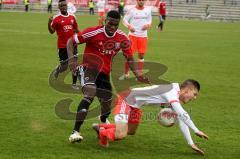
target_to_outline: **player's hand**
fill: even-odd
[[[135,28],[133,26],[129,25],[128,28],[130,32],[135,32]]]
[[[195,134],[200,137],[202,138],[203,136],[203,138],[208,140],[209,137],[204,133],[200,131],[198,132],[195,133]]]
[[[53,17],[51,15],[49,18],[49,23],[51,23],[53,19]]]
[[[149,29],[150,27],[150,25],[149,24],[145,24],[142,28],[143,31]]]
[[[141,75],[136,77],[138,81],[143,83],[150,84],[150,81],[148,77],[145,77]]]
[[[204,151],[199,148],[194,144],[190,146],[192,147],[191,148],[200,155],[204,156],[203,155],[205,154]]]

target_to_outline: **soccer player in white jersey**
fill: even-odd
[[[105,0],[98,0],[97,5],[99,18],[98,19],[99,25],[103,25],[103,23],[105,19]]]
[[[183,109],[182,104],[185,104],[196,99],[200,88],[200,84],[196,80],[188,79],[181,84],[175,83],[164,85],[156,85],[145,87],[139,88],[135,88],[129,91],[125,91],[118,96],[114,113],[115,115],[114,119],[116,124],[93,124],[93,129],[98,132],[99,138],[99,144],[104,147],[108,147],[108,140],[113,141],[120,140],[128,135],[134,135],[139,125],[142,113],[140,107],[147,104],[156,104],[159,106],[163,104],[169,104],[169,106],[177,115],[177,119],[180,129],[188,143],[190,147],[200,155],[204,155],[204,151],[197,147],[192,140],[189,128],[193,130],[196,135],[203,138],[208,139],[208,136],[197,128],[191,119],[188,113]]]
[[[138,53],[138,69],[140,74],[141,74],[144,66],[144,58],[145,52],[146,54],[148,40],[147,31],[150,27],[152,22],[152,19],[151,8],[145,7],[144,4],[144,0],[137,0],[137,5],[133,8],[129,9],[129,10],[124,17],[123,22],[123,23],[129,30],[129,38],[131,42],[131,47],[133,54],[136,52]],[[126,61],[125,66],[124,74],[119,78],[119,80],[123,80],[129,78],[129,67]]]

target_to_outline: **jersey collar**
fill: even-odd
[[[105,36],[108,38],[111,38],[115,36],[117,31],[111,36],[108,35],[105,30],[105,25],[103,28]]]

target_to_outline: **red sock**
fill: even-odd
[[[105,129],[100,131],[100,137],[105,136],[103,137],[108,137],[106,138],[112,141],[116,140],[115,139],[115,132],[116,128],[108,128],[110,129]]]
[[[99,127],[102,127],[106,129],[115,128],[115,124],[99,124]]]
[[[138,70],[140,75],[142,75],[144,66],[144,59],[140,59],[139,61],[138,59]]]
[[[129,73],[129,67],[128,62],[125,62],[125,68],[124,73],[127,74]]]

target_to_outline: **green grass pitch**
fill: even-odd
[[[98,144],[95,133],[91,130],[91,124],[98,121],[95,117],[85,122],[82,128],[83,142],[79,144],[68,144],[68,138],[73,126],[74,120],[64,120],[58,117],[55,112],[55,105],[59,100],[71,97],[74,101],[70,108],[73,113],[81,99],[80,95],[55,91],[48,83],[48,77],[50,73],[58,63],[56,48],[56,35],[49,35],[47,25],[49,14],[25,13],[10,13],[0,12],[0,89],[0,159],[17,158],[29,158],[63,159],[100,158],[104,159],[113,158],[139,158],[143,159],[156,158],[182,158],[190,159],[199,157],[187,145],[177,125],[171,128],[165,128],[158,125],[155,120],[145,116],[136,136],[129,136],[123,141],[111,143],[109,149],[102,149]],[[187,111],[191,111],[192,118],[199,129],[207,133],[210,137],[209,141],[201,139],[192,134],[194,140],[207,154],[202,158],[221,159],[240,159],[240,137],[239,118],[240,108],[239,104],[240,86],[240,53],[240,23],[235,23],[181,20],[167,20],[165,25],[164,32],[157,32],[155,27],[159,20],[155,17],[149,33],[149,46],[145,60],[164,64],[168,69],[161,78],[174,82],[180,82],[187,78],[193,78],[199,80],[202,86],[200,94],[196,102],[184,106]],[[78,15],[77,19],[81,30],[97,24],[97,17]],[[159,108],[151,106],[144,108],[145,114],[152,114],[152,118]],[[83,46],[79,46],[79,52],[83,51]],[[120,69],[124,66],[113,66]],[[121,24],[120,28],[127,31]],[[114,71],[119,75],[122,73]],[[95,102],[93,106],[99,104]],[[157,66],[154,71],[157,72]]]

